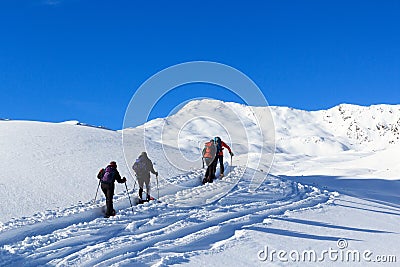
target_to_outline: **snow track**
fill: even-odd
[[[277,177],[269,176],[256,192],[248,192],[251,177],[247,176],[244,168],[235,167],[227,176],[210,184],[200,185],[204,170],[195,170],[190,173],[175,177],[176,185],[171,185],[162,180],[160,184],[161,203],[151,202],[133,207],[133,213],[125,194],[118,194],[115,198],[115,205],[118,211],[117,216],[106,219],[102,218],[100,210],[104,200],[100,200],[95,203],[80,204],[63,210],[45,212],[32,217],[11,221],[0,227],[0,252],[1,266],[135,266],[155,264],[159,266],[185,262],[189,257],[203,253],[211,249],[218,250],[220,244],[231,238],[238,231],[262,223],[271,216],[282,215],[289,211],[312,208],[328,201],[334,194]]]

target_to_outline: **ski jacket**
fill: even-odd
[[[230,154],[231,153],[232,153],[231,149],[226,143],[221,140],[221,147],[222,147],[218,153],[216,154],[219,156],[223,156],[223,148],[227,148]]]
[[[155,171],[154,168],[152,161],[147,157],[141,154],[132,167],[135,171],[135,164],[139,164],[137,163],[139,162],[143,163],[144,166],[140,168],[140,169],[136,174],[141,177],[150,177],[150,172],[156,175],[158,175],[158,172]]]

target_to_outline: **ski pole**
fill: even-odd
[[[98,187],[97,188],[95,198],[94,197],[93,203],[95,203],[97,196],[98,192],[101,182],[100,178],[99,180]]]
[[[204,158],[202,158],[202,167],[204,170]]]
[[[156,177],[157,185],[157,189],[158,193],[157,200],[159,200],[159,191],[158,178],[158,174]]]
[[[230,170],[231,172],[233,167],[232,163],[232,159],[233,157],[231,153],[231,170]]]
[[[132,204],[128,190],[127,185],[125,180],[125,184],[124,182],[126,189],[129,200],[131,206],[132,212],[134,212]]]

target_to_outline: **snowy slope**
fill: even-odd
[[[398,218],[400,214],[399,149],[400,105],[380,105],[368,107],[341,105],[328,110],[309,112],[282,107],[247,107],[239,104],[208,100],[192,101],[171,117],[154,120],[134,129],[115,131],[81,125],[75,122],[51,123],[19,121],[0,121],[0,158],[5,166],[0,177],[0,266],[146,266],[166,266],[177,264],[196,266],[223,265],[257,266],[270,264],[280,266],[281,261],[260,261],[256,255],[266,245],[274,249],[315,249],[320,251],[332,247],[337,249],[336,242],[339,238],[345,238],[353,249],[369,249],[379,255],[395,255],[399,233]],[[104,198],[100,191],[97,202],[92,202],[97,186],[96,172],[111,160],[116,160],[121,174],[128,177],[129,194],[133,199],[138,190],[128,167],[143,149],[147,150],[160,174],[159,193],[152,178],[152,195],[160,195],[161,204],[154,202],[131,207],[123,185],[116,185],[115,205],[118,215],[109,219],[101,218]],[[232,148],[235,153],[233,167],[226,156],[226,177],[203,187],[200,182],[204,174],[199,154],[204,142],[214,135],[220,135]],[[254,175],[262,184],[255,192],[249,190]],[[264,154],[259,165],[253,161],[261,150]],[[263,120],[260,138],[257,119]],[[338,262],[328,261],[324,266],[334,265]],[[270,175],[265,176],[274,159]]]
[[[130,173],[130,167],[136,158],[142,151],[139,138],[135,138],[130,142],[125,142],[133,156],[127,164],[123,153],[121,133],[99,128],[89,127],[75,122],[57,123],[52,123],[21,121],[0,121],[0,158],[5,166],[0,177],[0,199],[2,204],[0,208],[1,222],[7,221],[13,217],[29,216],[37,212],[68,206],[79,202],[86,202],[94,198],[98,181],[96,177],[99,170],[104,167],[112,160],[116,160],[121,175],[127,177],[129,187],[134,187],[134,180]],[[165,159],[157,157],[154,162],[157,169],[157,164],[166,166]],[[159,144],[150,141],[150,146],[156,151],[161,149]],[[167,167],[162,170],[162,175],[169,173]],[[124,190],[124,186],[117,186],[117,192]],[[171,175],[177,174],[176,170]]]
[[[4,165],[1,174],[0,181],[1,217],[1,221],[6,221],[13,217],[27,216],[36,212],[74,204],[81,200],[88,200],[91,194],[94,198],[93,182],[96,182],[96,172],[113,158],[123,163],[123,156],[119,149],[121,145],[120,135],[116,132],[65,123],[56,124],[51,123],[20,121],[0,121],[0,157]]]
[[[155,202],[137,206],[131,210],[122,195],[117,196],[117,207],[122,208],[117,216],[108,220],[100,218],[99,204],[83,206],[87,209],[78,216],[70,215],[79,213],[80,206],[71,207],[58,212],[65,215],[60,217],[56,214],[43,214],[44,220],[37,218],[6,224],[7,229],[1,239],[4,246],[1,256],[5,265],[20,264],[26,266],[39,266],[47,263],[57,265],[93,266],[97,264],[101,266],[109,266],[116,263],[120,265],[133,266],[147,262],[179,263],[186,260],[185,254],[208,249],[210,245],[227,239],[239,228],[263,222],[266,217],[273,215],[283,215],[287,211],[314,207],[320,203],[326,203],[332,196],[327,192],[322,192],[315,187],[302,186],[294,182],[272,177],[265,182],[257,199],[247,191],[245,178],[240,182],[235,189],[223,198],[204,206],[187,208],[175,204],[185,198],[185,202],[196,202],[196,196],[205,192],[217,194],[222,184],[231,182],[242,169],[237,167],[225,179],[206,186],[200,186],[200,178],[196,187],[186,190],[182,196],[179,191],[176,195],[168,195],[160,199],[163,203],[159,204]],[[26,238],[27,231],[40,234]],[[186,179],[192,178],[186,175]]]

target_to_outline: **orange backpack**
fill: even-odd
[[[205,146],[203,150],[203,158],[208,159],[214,159],[216,155],[216,145],[215,147],[214,142],[208,141],[210,142],[205,143]]]

